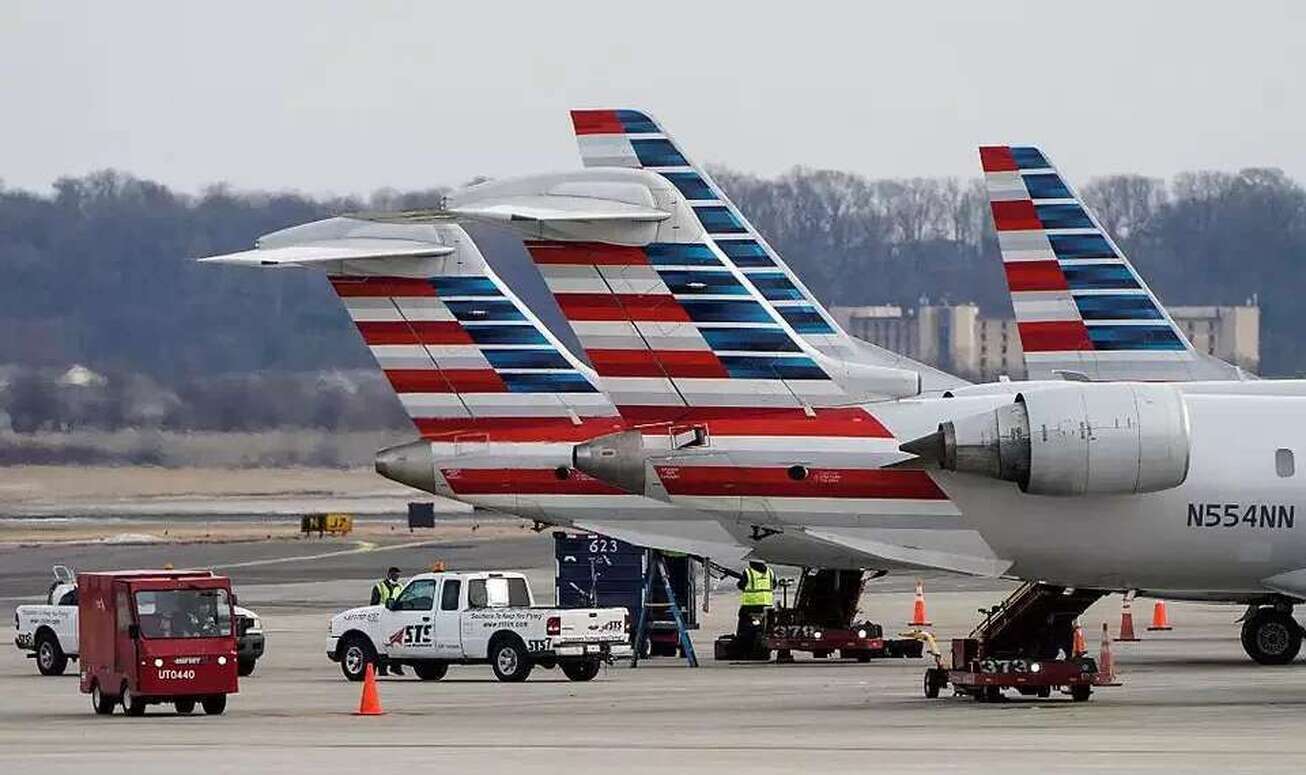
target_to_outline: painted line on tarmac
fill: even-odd
[[[367,553],[391,551],[437,545],[448,542],[443,540],[426,540],[387,545],[379,545],[375,543],[363,541],[357,542],[355,548],[339,550],[315,554],[262,559],[233,563],[210,565],[211,569],[220,570],[236,568],[242,568],[316,560]]]

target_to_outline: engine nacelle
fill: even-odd
[[[1190,435],[1188,416],[1181,392],[1171,386],[1134,383],[1077,383],[1020,392],[1013,403],[988,412],[941,423],[937,432],[902,445],[902,450],[935,460],[945,470],[972,473],[1017,483],[1024,492],[1041,495],[1128,494],[1155,492],[1183,484],[1189,467]]]

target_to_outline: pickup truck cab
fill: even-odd
[[[69,661],[79,659],[78,614],[78,590],[74,573],[65,566],[57,565],[53,568],[54,580],[48,590],[46,604],[19,605],[15,610],[15,645],[35,661],[41,675],[52,676],[64,674]],[[261,620],[253,611],[235,605],[238,650],[237,671],[241,677],[252,675],[257,661],[264,652],[265,638]]]
[[[438,573],[417,574],[386,606],[369,606],[347,610],[332,617],[327,644],[327,657],[339,663],[346,678],[361,681],[368,663],[410,665],[421,680],[443,679],[450,664],[490,664],[498,680],[508,682],[524,681],[535,666],[560,668],[571,681],[588,681],[596,676],[602,663],[632,653],[628,642],[629,618],[626,608],[564,609],[536,607],[526,578],[522,574],[505,572]]]

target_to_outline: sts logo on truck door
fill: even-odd
[[[432,646],[432,624],[416,624],[402,627],[390,635],[386,642],[386,646]]]

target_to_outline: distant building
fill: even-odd
[[[913,309],[892,305],[877,305],[831,308],[832,315],[852,335],[952,373],[989,382],[1003,375],[1016,379],[1025,377],[1024,359],[1014,319],[981,317],[977,304],[965,303],[956,305],[921,305]],[[1259,366],[1259,308],[1253,299],[1243,306],[1194,306],[1169,308],[1171,315],[1196,349],[1256,373]]]

